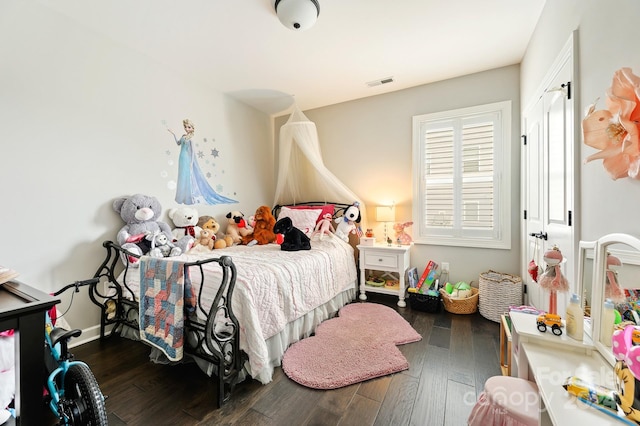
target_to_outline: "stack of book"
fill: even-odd
[[[408,289],[409,292],[414,293],[426,293],[433,285],[435,281],[438,276],[438,264],[430,259],[422,275],[416,284],[410,283],[410,287]]]
[[[13,270],[0,265],[0,285],[12,280],[20,274]]]

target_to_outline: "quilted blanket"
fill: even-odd
[[[140,306],[139,313],[140,339],[161,350],[171,361],[182,360],[184,340],[183,328],[185,315],[196,307],[196,297],[190,284],[189,275],[185,273],[183,261],[179,261],[168,258],[145,257],[141,258],[140,267],[140,283],[139,294]]]

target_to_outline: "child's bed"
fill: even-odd
[[[233,387],[248,374],[263,383],[270,382],[274,367],[279,365],[285,350],[293,343],[311,334],[319,323],[332,316],[343,306],[356,298],[357,271],[354,241],[348,243],[336,237],[325,236],[322,240],[312,239],[312,249],[293,252],[282,251],[278,245],[233,246],[208,253],[184,254],[178,257],[156,259],[142,256],[136,267],[122,267],[123,249],[110,241],[105,242],[106,258],[95,275],[107,279],[109,290],[105,296],[97,285],[91,288],[90,298],[101,310],[101,338],[107,337],[107,327],[112,327],[109,335],[116,332],[139,337],[154,347],[152,357],[178,361],[184,352],[192,356],[206,373],[217,378],[220,406],[230,398]],[[179,317],[190,302],[189,295],[193,295],[191,304],[195,307],[182,323]],[[336,203],[334,216],[340,217],[348,205]],[[152,314],[157,306],[162,306],[160,314]],[[273,213],[276,217],[281,206],[276,206]]]

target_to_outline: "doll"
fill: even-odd
[[[553,314],[557,314],[557,292],[560,291],[565,292],[569,290],[569,284],[567,280],[563,275],[560,268],[560,265],[563,260],[562,252],[555,245],[551,250],[547,250],[544,254],[544,260],[547,265],[546,269],[539,278],[539,283],[542,288],[549,291],[550,295],[549,304],[549,313]]]

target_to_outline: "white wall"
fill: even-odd
[[[480,273],[490,269],[513,274],[519,274],[519,212],[520,130],[519,66],[515,65],[390,93],[303,112],[316,123],[325,165],[366,203],[368,215],[368,227],[373,228],[379,238],[383,235],[383,227],[375,221],[375,206],[394,201],[397,206],[396,222],[412,221],[412,116],[417,115],[507,100],[512,100],[512,205],[512,250],[476,249],[429,245],[415,245],[411,252],[411,264],[421,271],[430,259],[439,262],[450,262],[450,280],[477,281]],[[278,130],[288,117],[280,117],[275,121],[276,139]],[[412,228],[407,228],[407,233],[412,234]]]
[[[523,104],[527,103],[541,82],[545,72],[568,39],[573,30],[578,29],[579,48],[578,52],[580,77],[577,85],[578,103],[577,113],[584,114],[588,106],[598,98],[597,109],[605,109],[606,90],[611,86],[613,73],[622,67],[631,67],[635,75],[640,76],[640,51],[637,47],[637,42],[640,38],[640,2],[633,0],[613,0],[605,2],[598,0],[563,0],[559,1],[547,1],[539,22],[521,65],[521,83]],[[596,151],[582,143],[582,134],[579,132],[580,156],[580,200],[578,213],[581,226],[579,234],[583,240],[593,240],[607,233],[622,232],[640,236],[640,226],[636,218],[640,205],[640,181],[627,178],[614,181],[607,174],[600,160],[584,164],[584,159]]]
[[[165,211],[176,206],[174,190],[167,188],[169,180],[176,179],[178,148],[165,126],[182,133],[181,119],[190,118],[196,124],[196,141],[206,137],[208,142],[200,142],[205,153],[216,147],[221,155],[208,169],[213,171],[212,186],[223,185],[223,194],[240,202],[236,204],[197,207],[201,214],[215,215],[220,222],[228,211],[237,209],[253,211],[261,204],[271,204],[274,189],[273,150],[270,119],[264,114],[194,81],[189,81],[151,61],[146,57],[115,43],[44,7],[26,2],[0,2],[0,119],[3,134],[0,174],[0,193],[3,198],[0,216],[1,235],[0,264],[20,271],[21,281],[45,291],[52,291],[71,281],[91,277],[103,258],[102,240],[113,238],[124,223],[110,206],[114,198],[139,192],[157,196]],[[69,320],[74,327],[84,328],[97,323],[97,313],[84,294],[76,297]],[[189,58],[174,58],[187,63]]]

